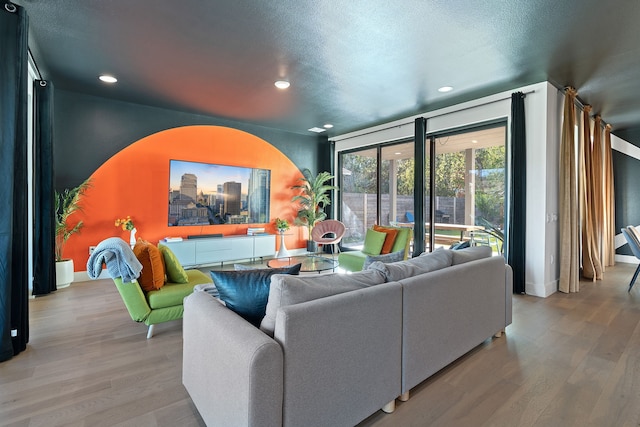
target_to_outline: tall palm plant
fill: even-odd
[[[308,240],[312,241],[311,231],[317,222],[324,220],[327,216],[323,209],[330,204],[331,200],[328,193],[333,190],[338,190],[338,186],[330,185],[327,183],[335,177],[328,172],[324,171],[314,176],[308,168],[302,171],[303,177],[299,178],[300,184],[292,187],[295,190],[300,190],[300,194],[293,197],[292,202],[299,203],[300,206],[295,220],[295,224],[308,226]]]
[[[82,212],[82,207],[80,201],[81,197],[84,193],[91,185],[89,178],[77,187],[70,189],[65,189],[60,193],[56,190],[55,195],[56,238],[55,253],[56,261],[61,261],[64,247],[68,239],[74,234],[80,231],[83,226],[83,221],[81,220],[74,225],[68,224],[69,217],[76,212]]]

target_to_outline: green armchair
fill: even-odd
[[[339,262],[339,267],[344,270],[351,272],[361,271],[367,256],[374,256],[379,254],[368,253],[363,250],[358,251],[345,251],[341,252],[338,258]],[[409,250],[413,232],[412,228],[406,227],[397,227],[385,226],[385,228],[395,229],[399,230],[390,252],[396,252],[404,250],[404,260],[408,259],[409,255]]]
[[[183,299],[193,292],[193,288],[199,284],[212,283],[212,279],[205,274],[198,270],[185,270],[188,277],[188,283],[174,283],[168,282],[160,289],[147,292],[143,291],[137,280],[130,282],[125,282],[119,277],[113,279],[118,290],[131,317],[134,321],[143,323],[149,326],[147,335],[148,339],[152,337],[155,324],[183,318]]]

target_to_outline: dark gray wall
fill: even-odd
[[[326,137],[311,135],[303,135],[222,119],[113,100],[60,89],[56,89],[54,117],[55,189],[75,187],[92,174],[96,169],[117,152],[143,137],[171,128],[192,125],[212,125],[228,127],[244,131],[264,139],[289,157],[299,169],[308,168],[315,173],[319,170],[330,170],[330,155],[331,149]]]
[[[615,192],[615,230],[616,234],[620,233],[620,228],[630,225],[640,225],[640,160],[634,158],[626,155],[615,150],[612,150]],[[634,255],[626,244],[616,250],[616,254],[630,255]]]

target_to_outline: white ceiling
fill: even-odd
[[[547,80],[559,87],[574,85],[581,100],[591,105],[618,133],[640,146],[640,0],[446,0],[316,0],[238,0],[234,1],[174,0],[18,0],[29,16],[31,51],[44,77],[53,81],[56,87],[125,101],[214,116],[305,134],[310,127],[331,123],[335,126],[325,134],[331,136],[530,84]],[[110,87],[96,80],[101,73],[114,74],[120,82]],[[272,85],[279,78],[290,79],[291,87],[284,92]],[[436,90],[447,84],[455,89],[443,95]]]

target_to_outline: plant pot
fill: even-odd
[[[311,240],[308,240],[307,243],[307,252],[314,253],[316,253],[318,249],[318,246],[316,242]]]
[[[74,265],[73,260],[69,259],[69,260],[56,261],[56,285],[57,289],[68,287],[73,281],[74,277]]]

